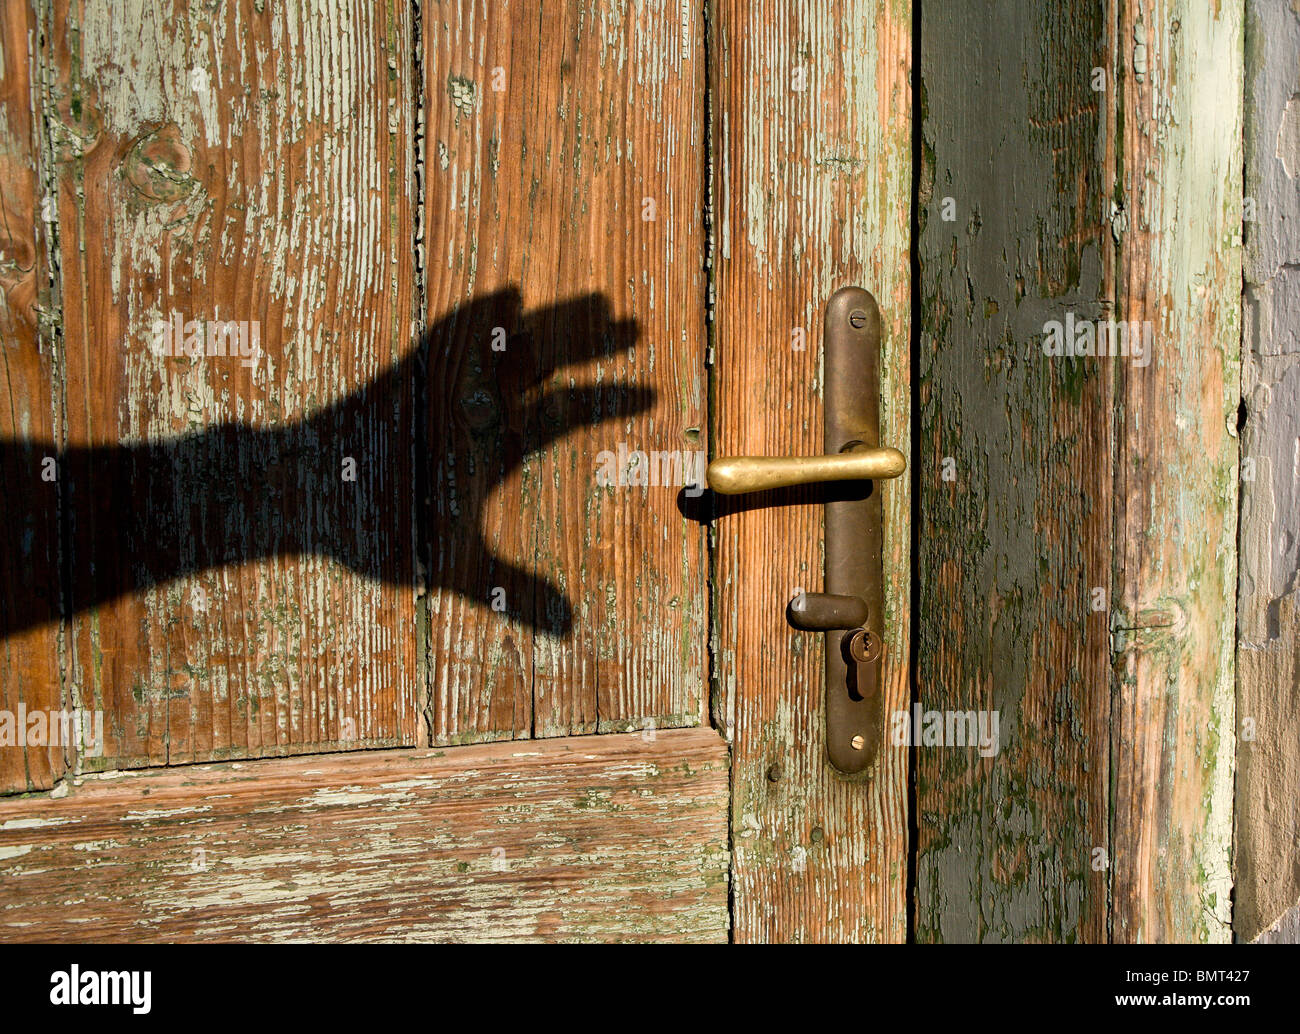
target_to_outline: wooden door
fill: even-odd
[[[811,454],[821,450],[821,310],[835,288],[857,282],[876,294],[884,314],[883,440],[907,452],[909,438],[910,12],[906,3],[634,5],[235,3],[215,5],[58,0],[7,9],[3,38],[6,496],[4,710],[79,715],[70,743],[47,732],[0,750],[0,928],[5,939],[573,939],[900,940],[905,938],[907,750],[889,750],[867,780],[842,780],[824,762],[820,637],[789,628],[783,608],[795,589],[821,586],[821,510],[815,494],[717,511],[693,486],[710,454]],[[888,707],[909,697],[909,486],[887,489]]]
[[[1220,940],[1294,926],[1294,529],[1295,347],[1286,319],[1296,175],[1294,12],[1286,0],[1067,0],[982,4],[880,0],[372,4],[339,0],[17,0],[0,21],[0,464],[4,478],[0,584],[0,936],[5,939]],[[842,779],[825,762],[821,638],[786,623],[785,601],[822,583],[822,511],[815,491],[721,502],[694,489],[702,458],[822,450],[821,310],[846,284],[869,288],[883,310],[882,441],[909,455],[910,475],[885,486],[886,714],[998,715],[996,752],[891,740],[866,779]],[[1155,349],[1143,364],[1048,356],[1043,332],[1065,318],[1151,326]]]
[[[719,455],[806,455],[821,452],[822,392],[820,345],[822,307],[835,289],[857,283],[874,293],[882,312],[881,441],[908,453],[910,436],[910,11],[907,4],[833,4],[795,12],[783,3],[718,4],[710,35],[714,112],[714,451]],[[714,548],[716,721],[732,744],[734,927],[736,940],[899,941],[906,938],[908,752],[887,746],[867,780],[845,781],[824,760],[822,637],[790,628],[784,605],[797,590],[822,588],[822,515],[819,495],[804,491],[776,505],[745,505],[717,517]],[[906,478],[885,485],[886,659],[884,686],[886,712],[906,708],[910,693],[910,493]]]
[[[1241,311],[1243,5],[1065,0],[1051,4],[979,5],[943,0],[926,6],[919,59],[928,103],[921,127],[918,206],[923,324],[918,348],[921,422],[917,464],[923,506],[917,540],[920,580],[918,696],[932,710],[997,709],[1002,740],[997,757],[944,749],[917,752],[916,937],[923,941],[1221,941],[1232,935],[1234,883],[1231,830],[1235,757],[1251,747],[1238,733],[1233,695]],[[1145,355],[1048,356],[1044,331],[1065,319],[1132,322],[1150,329]],[[1275,780],[1295,754],[1282,722],[1267,733]]]
[[[879,0],[374,4],[341,0],[17,0],[0,21],[0,464],[4,478],[0,584],[0,937],[7,939],[1202,940],[1290,936],[1295,923],[1294,574],[1295,345],[1288,323],[1295,172],[1295,12],[1287,2]],[[883,311],[882,441],[909,455],[909,476],[885,485],[886,714],[997,715],[994,753],[891,738],[866,779],[843,779],[825,764],[821,637],[789,627],[786,600],[823,581],[822,512],[815,491],[721,502],[694,489],[702,458],[814,454],[822,449],[821,309],[849,283],[870,289]],[[1155,349],[1143,364],[1045,354],[1045,328],[1066,319],[1151,326]]]

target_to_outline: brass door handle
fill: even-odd
[[[729,495],[827,481],[854,481],[859,486],[829,493],[825,505],[824,593],[799,593],[787,608],[787,619],[795,628],[825,633],[826,749],[831,765],[845,773],[860,773],[871,767],[883,743],[885,722],[883,666],[885,661],[883,558],[883,509],[879,482],[903,474],[907,460],[898,449],[880,446],[880,312],[872,295],[861,287],[846,287],[836,292],[827,304],[824,326],[824,455],[805,457],[727,457],[714,460],[707,469],[707,485],[716,492]]]
[[[886,447],[872,447],[859,442],[849,444],[841,454],[805,457],[725,457],[710,462],[706,474],[708,486],[720,494],[737,494],[812,483],[848,480],[878,480],[898,477],[906,470],[906,459],[897,449]]]

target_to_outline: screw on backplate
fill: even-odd
[[[865,311],[859,309],[852,311],[849,315],[849,323],[855,329],[861,329],[867,324],[867,315]]]

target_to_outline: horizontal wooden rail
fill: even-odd
[[[713,730],[692,730],[508,742],[440,750],[364,752],[114,773],[86,777],[61,799],[46,794],[0,800],[0,941],[361,940],[497,941],[510,940],[725,940],[727,935],[728,783],[726,746]]]

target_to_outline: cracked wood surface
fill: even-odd
[[[429,653],[436,693],[427,710],[434,743],[699,725],[704,717],[708,589],[703,528],[678,511],[678,484],[650,457],[649,485],[600,486],[595,479],[602,451],[629,453],[619,472],[635,481],[634,454],[704,451],[708,400],[703,346],[705,287],[701,218],[705,152],[701,15],[664,2],[631,6],[575,0],[549,5],[544,16],[528,3],[463,3],[423,7],[424,135],[422,252],[428,317],[487,292],[518,289],[524,310],[550,306],[527,332],[553,352],[536,388],[547,393],[536,425],[512,426],[506,416],[511,388],[478,370],[492,327],[461,321],[431,367],[437,419],[450,422],[456,452],[435,458],[433,489],[441,535],[433,561],[437,576],[469,586],[469,593],[433,591],[428,599]],[[524,455],[481,512],[484,550],[457,530],[463,498],[481,496],[512,449]],[[548,426],[564,422],[574,429],[546,445]],[[501,368],[521,361],[508,343]],[[484,606],[501,589],[502,612]],[[641,410],[620,415],[620,408],[639,398]]]
[[[561,346],[539,422],[550,427],[592,397],[606,419],[617,400],[655,391],[640,415],[579,429],[521,464],[502,487],[440,456],[431,486],[441,505],[460,491],[489,497],[477,531],[518,574],[485,563],[453,504],[432,532],[434,562],[470,593],[373,582],[320,556],[251,561],[143,590],[6,642],[3,706],[81,706],[109,712],[107,768],[368,746],[546,736],[702,721],[707,585],[703,535],[668,488],[602,490],[593,477],[600,449],[713,449],[714,454],[816,452],[821,442],[820,311],[835,287],[860,282],[881,301],[886,353],[882,440],[908,452],[909,4],[826,0],[796,11],[714,2],[698,15],[571,2],[544,19],[521,7],[373,7],[36,0],[3,29],[0,147],[6,182],[0,243],[8,433],[81,446],[154,440],[228,420],[282,428],[408,355],[422,326],[511,287],[530,311],[579,296],[604,307],[553,308],[533,332],[570,343],[636,322],[633,348]],[[992,13],[945,1],[924,7],[922,225],[920,695],[925,707],[1000,711],[1001,754],[919,750],[916,936],[936,940],[1189,940],[1227,937],[1234,713],[1232,681],[1240,182],[1241,4],[1063,0]],[[635,935],[725,936],[725,881],[683,829],[666,876],[645,839],[595,850],[634,852],[620,892],[572,884],[578,840],[520,848],[546,875],[516,912],[517,885],[455,881],[491,862],[514,764],[560,794],[565,742],[452,751],[445,783],[409,774],[433,755],[340,756],[84,780],[68,798],[6,801],[17,834],[66,806],[77,830],[110,820],[75,808],[109,800],[156,898],[108,891],[103,916],[180,936],[214,913],[216,935],[305,936],[328,896],[288,872],[329,870],[312,848],[277,856],[286,812],[357,865],[341,872],[348,937],[399,936],[378,902],[388,866],[443,906],[418,926],[419,936],[616,937],[616,899],[640,902]],[[737,940],[900,940],[905,931],[907,751],[887,748],[868,781],[839,780],[823,764],[820,637],[789,630],[782,609],[796,587],[819,587],[821,510],[797,492],[790,505],[736,511],[717,520],[714,719],[731,742]],[[1280,477],[1291,392],[1285,246],[1247,271],[1258,318],[1246,445],[1274,465],[1245,495],[1241,706],[1266,739],[1241,754],[1250,817],[1237,830],[1245,931],[1295,899],[1285,865],[1287,808],[1249,788],[1291,785],[1280,740],[1292,726],[1275,686],[1296,686],[1287,549],[1267,558],[1269,509],[1289,500]],[[264,361],[252,369],[153,357],[143,342],[152,320],[169,314],[261,320]],[[1153,321],[1151,365],[1044,359],[1041,324],[1065,313]],[[907,706],[909,485],[887,485],[887,711]],[[544,431],[485,420],[470,353],[484,328],[451,317],[453,336],[429,361],[478,446],[496,434],[544,442]],[[466,809],[441,841],[456,865],[415,872],[428,830],[404,827],[396,855],[367,808],[438,812],[437,789]],[[707,807],[678,786],[668,808],[716,832],[717,750],[710,733],[660,733],[661,750],[704,751]],[[29,750],[0,758],[0,790],[49,787],[61,775],[62,751]],[[94,521],[112,522],[135,501],[91,474],[62,490],[98,500]],[[607,758],[580,777],[654,811],[642,784]],[[240,850],[192,883],[177,848],[205,848],[199,829]],[[22,866],[38,845],[69,881],[75,847],[0,839],[0,865]],[[596,839],[617,836],[568,797],[542,818]],[[403,500],[413,456],[368,475],[371,491]],[[49,554],[4,569],[11,601],[39,585]],[[1277,117],[1276,162],[1300,166],[1300,133]],[[250,805],[193,803],[198,771]],[[684,887],[681,914],[655,911],[649,879]],[[713,287],[713,412],[700,334]],[[296,798],[282,780],[327,774],[325,798]],[[237,898],[248,856],[260,859],[249,899]],[[129,804],[133,786],[183,811]],[[480,904],[502,925],[466,926]],[[500,581],[508,612],[487,605]]]
[[[1105,185],[1095,153],[1102,113],[1088,77],[1104,27],[1102,6],[1087,2],[1018,8],[1005,22],[961,1],[925,4],[921,58],[925,105],[920,206],[923,322],[920,362],[921,445],[917,467],[921,486],[919,656],[920,701],[926,709],[998,711],[1001,749],[992,759],[964,749],[918,749],[917,938],[947,941],[1099,940],[1105,937],[1106,876],[1091,869],[1093,847],[1106,848],[1106,777],[1109,658],[1106,615],[1090,613],[1090,586],[1109,586],[1113,385],[1102,370],[1046,360],[1039,349],[1042,323],[1071,307],[1094,316],[1100,297]],[[942,218],[950,197],[952,220]]]
[[[960,3],[927,4],[922,59],[925,95],[922,258],[925,325],[922,353],[921,698],[926,707],[1000,711],[1001,754],[987,761],[958,750],[920,751],[917,933],[926,940],[1220,940],[1228,937],[1233,754],[1232,645],[1237,452],[1235,444],[1239,326],[1242,15],[1238,4],[1076,2],[1034,6],[1028,32],[1016,10],[991,18]],[[1154,340],[1149,366],[1123,359],[1048,359],[1041,350],[1046,322],[1070,312],[1082,319],[1151,320]],[[945,196],[958,203],[955,222],[939,216]],[[956,479],[942,480],[942,458],[952,457]]]
[[[34,75],[38,19],[33,4],[9,3],[0,30],[0,250],[0,392],[0,437],[55,441],[59,434],[59,409],[53,333],[57,303],[50,286],[50,238],[47,231],[44,178],[50,172],[41,159],[38,83]],[[49,457],[32,449],[6,454],[14,460],[13,469],[0,470],[6,490],[0,500],[0,521],[22,528],[22,551],[0,555],[0,607],[13,613],[24,609],[27,600],[57,598],[59,587],[57,548],[52,537],[36,535],[37,525],[54,526],[58,519],[57,483],[31,476]],[[48,624],[29,628],[3,640],[0,656],[0,710],[16,716],[22,708],[47,712],[63,708],[59,627]],[[49,788],[62,774],[67,763],[61,745],[25,749],[0,748],[0,791]]]
[[[1112,605],[1124,626],[1138,628],[1131,645],[1116,647],[1111,733],[1112,813],[1110,864],[1111,936],[1116,941],[1221,941],[1230,937],[1232,802],[1236,745],[1234,640],[1238,451],[1236,437],[1241,342],[1243,9],[1239,3],[1174,2],[1124,5],[1114,25],[1113,47],[1119,55],[1113,190],[1121,211],[1113,216],[1115,310],[1126,320],[1150,320],[1155,330],[1150,366],[1121,365],[1115,476],[1116,544]]]
[[[319,554],[241,560],[77,608],[58,671],[54,628],[10,639],[5,692],[55,707],[60,674],[71,688],[62,704],[107,712],[107,750],[78,764],[102,768],[434,741],[440,743],[701,724],[705,705],[707,593],[704,530],[677,510],[678,483],[621,489],[597,486],[598,454],[619,445],[684,460],[707,448],[702,210],[704,135],[702,16],[574,3],[542,20],[511,4],[449,12],[430,4],[416,27],[409,6],[273,5],[247,0],[213,9],[153,0],[49,0],[7,25],[7,104],[26,104],[8,123],[7,151],[35,175],[38,130],[46,136],[62,307],[52,306],[53,346],[9,365],[12,397],[19,378],[46,377],[21,392],[52,412],[16,411],[16,432],[82,448],[164,441],[221,424],[290,429],[409,354],[423,328],[447,333],[432,345],[430,419],[457,426],[457,456],[430,455],[438,525],[426,530],[434,567],[401,584],[416,547],[411,493],[416,432],[390,456],[379,428],[357,458],[367,497],[389,499],[371,566],[394,576],[369,580]],[[529,331],[560,342],[538,427],[485,427],[470,350],[486,346],[460,311],[505,289],[519,289],[521,306],[546,313]],[[65,563],[129,570],[149,541],[129,541],[134,480],[112,478],[92,465],[60,488],[83,503]],[[251,367],[152,355],[147,342],[155,319],[246,319],[260,322],[262,357]],[[252,456],[250,466],[305,502],[304,512],[278,517],[286,532],[339,519],[294,463],[335,463],[307,432],[281,456]],[[210,504],[211,485],[177,483],[178,541],[216,532],[238,541],[249,530]],[[532,454],[498,486],[489,453],[534,446],[594,397],[594,421]],[[6,760],[3,789],[51,785],[51,755]],[[637,339],[625,356],[607,339],[604,355],[568,342],[610,334],[629,327]],[[611,419],[629,395],[651,400],[634,418]],[[431,573],[457,584],[416,605]],[[125,549],[95,550],[126,522]],[[461,513],[456,502],[486,496],[483,513]],[[40,567],[33,559],[5,577],[34,579]],[[30,228],[37,186],[25,196]],[[412,411],[404,395],[388,416]],[[23,77],[37,68],[41,95]],[[490,605],[503,588],[505,613]]]
[[[79,779],[66,797],[0,801],[0,941],[162,940],[558,941],[725,940],[727,935],[727,749],[713,730],[679,730],[419,751],[387,751],[102,774]]]
[[[48,85],[42,104],[51,143],[62,293],[62,349],[56,359],[64,386],[66,445],[87,447],[163,441],[228,422],[259,430],[292,427],[392,365],[413,344],[409,7],[327,2],[320,9],[250,0],[215,7],[146,0],[57,0],[40,6],[45,46],[35,57]],[[289,555],[201,570],[80,610],[71,621],[65,664],[70,706],[105,711],[106,749],[84,766],[106,768],[416,742],[417,727],[414,589],[365,578],[320,555]],[[138,540],[121,550],[95,549],[131,523],[143,484],[91,468],[63,490],[79,502],[68,565],[130,568],[153,543]],[[261,354],[256,363],[155,355],[149,345],[154,322],[181,319],[258,321]],[[284,529],[330,521],[329,505],[304,486],[325,480],[312,464],[340,465],[305,433],[282,456],[248,456],[249,477],[302,502],[302,511],[279,516]],[[222,486],[188,481],[176,470],[177,539],[255,535],[219,505]],[[398,500],[411,474],[410,455],[379,455],[379,429],[368,428],[375,449],[358,451],[359,476],[373,495]],[[372,518],[391,525],[377,568],[399,570],[412,522],[399,503]]]
[[[909,253],[911,4],[828,0],[804,5],[719,2],[710,6],[713,137],[711,210],[716,291],[713,435],[716,455],[814,455],[822,450],[821,330],[824,305],[837,288],[859,284],[877,297],[882,321],[881,443],[910,453]],[[899,941],[905,938],[907,750],[885,745],[875,768],[861,781],[844,780],[827,765],[824,739],[823,636],[791,629],[784,608],[797,589],[822,590],[822,508],[806,489],[724,512],[716,520],[715,725],[725,730],[733,748],[734,934],[737,941]],[[882,682],[886,712],[906,708],[909,694],[909,483],[906,477],[884,483],[887,651]]]

